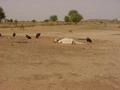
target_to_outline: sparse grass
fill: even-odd
[[[98,21],[94,22],[96,21],[92,22],[94,21],[90,22],[83,22],[85,21],[81,22],[78,24],[72,24],[74,23],[68,24],[64,22],[33,22],[35,23],[31,22],[18,22],[17,24],[13,23],[4,23],[0,24],[0,28],[20,28],[21,29],[23,25],[24,27],[25,28],[31,28],[36,27],[43,26],[47,27],[46,26],[50,27],[51,26],[56,27],[57,25],[57,27],[61,26],[68,27],[69,31],[70,30],[72,29],[70,28],[69,27],[75,26],[75,27],[79,27],[79,30],[95,30],[93,29],[98,30],[105,30],[116,29],[120,29],[120,23],[112,22],[102,22],[101,24],[100,20],[98,23]]]

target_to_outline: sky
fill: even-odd
[[[31,19],[43,20],[48,18],[52,15],[57,15],[60,20],[63,20],[65,15],[67,15],[70,10],[75,10],[79,11],[79,13],[83,15],[84,19],[117,19],[115,18],[120,19],[120,0],[0,0],[0,5],[4,10],[6,14],[7,18],[11,18],[21,20],[33,20]]]

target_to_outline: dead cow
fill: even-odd
[[[73,44],[74,40],[75,39],[69,38],[62,38],[58,40],[55,40],[59,43],[66,44]]]
[[[37,39],[40,37],[41,33],[37,33],[36,36]]]
[[[33,39],[28,35],[26,35],[27,40],[28,39]]]

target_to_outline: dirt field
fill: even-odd
[[[120,30],[79,30],[79,26],[40,26],[42,27],[27,28],[26,30],[10,29],[0,29],[0,31],[4,36],[0,38],[0,90],[120,90]],[[93,39],[93,43],[91,44],[75,45],[65,45],[53,43],[54,38],[59,37],[63,37],[84,38],[88,36]],[[42,34],[41,38],[37,39],[34,38],[36,32],[41,32]],[[26,33],[30,34],[32,36],[32,40],[28,40],[24,37]],[[17,37],[13,38],[12,39],[11,35],[14,31],[17,32]],[[71,28],[73,31],[72,33],[68,32]]]

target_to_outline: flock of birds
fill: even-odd
[[[28,39],[32,39],[32,37],[31,36],[26,34],[25,38],[26,37]],[[36,36],[37,39],[40,37],[41,33],[37,33]],[[12,37],[16,37],[16,33],[14,32],[13,31]],[[0,38],[2,36],[1,32],[0,34]]]

